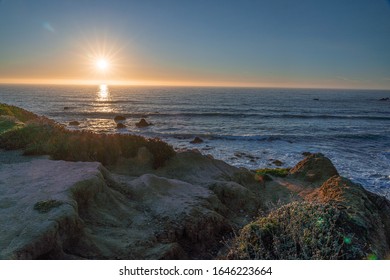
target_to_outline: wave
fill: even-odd
[[[188,140],[192,139],[197,136],[207,140],[215,140],[238,141],[266,141],[270,142],[277,141],[282,141],[292,143],[312,141],[316,140],[316,142],[321,141],[329,142],[333,142],[355,140],[361,141],[362,140],[381,141],[383,140],[388,141],[390,138],[384,135],[366,133],[360,134],[339,134],[317,135],[292,134],[278,135],[229,135],[211,134],[179,133],[159,133],[155,136],[166,138],[173,138],[181,140]]]
[[[184,140],[192,139],[197,136],[203,139],[210,140],[218,140],[239,141],[274,141],[281,140],[283,139],[279,136],[275,135],[228,135],[208,134],[204,134],[182,133],[175,133],[169,134],[162,134],[159,136],[173,138],[177,139]]]
[[[319,115],[311,114],[276,114],[254,113],[230,112],[144,112],[124,113],[112,112],[84,111],[76,111],[71,106],[72,110],[51,112],[47,115],[55,117],[58,116],[66,116],[66,115],[82,117],[107,118],[115,117],[117,115],[122,115],[128,118],[151,117],[173,118],[182,117],[210,118],[215,117],[222,118],[220,117],[233,118],[252,118],[283,119],[335,119],[368,120],[377,120],[390,121],[390,116],[359,115],[331,115],[323,114]]]

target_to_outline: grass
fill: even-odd
[[[0,130],[0,148],[10,150],[23,149],[25,155],[42,155],[46,154],[57,160],[78,161],[98,161],[105,165],[110,165],[115,164],[120,157],[130,158],[136,156],[139,148],[146,147],[154,156],[153,168],[159,168],[170,158],[175,154],[173,148],[159,139],[150,139],[135,135],[111,134],[99,134],[88,131],[71,131],[49,119],[43,117],[39,117],[25,110],[12,106],[0,104],[1,109],[0,114],[5,114],[25,121],[25,126],[20,126],[16,129],[6,129],[8,127],[13,128],[16,124],[0,124],[4,129]]]
[[[33,113],[30,112],[21,108],[14,106],[1,103],[0,104],[0,116],[10,116],[14,117],[18,120],[22,122],[25,122],[34,119],[38,118],[38,116]]]
[[[257,178],[261,177],[267,180],[272,180],[269,176],[281,177],[285,177],[288,175],[291,168],[266,168],[262,169],[259,169],[255,171],[256,173],[255,178]]]
[[[45,201],[40,201],[36,203],[35,202],[34,209],[35,210],[41,213],[46,213],[53,209],[54,208],[56,208],[63,204],[63,202],[62,201],[52,200],[49,200]]]
[[[354,235],[352,230],[348,230],[344,225],[349,223],[342,211],[331,205],[305,202],[295,202],[284,206],[272,212],[266,217],[261,218],[256,221],[245,226],[235,240],[228,255],[228,259],[362,259],[367,258],[366,250],[364,241]]]
[[[4,133],[4,132],[8,131],[17,127],[17,123],[15,121],[12,117],[4,116],[0,116],[0,134]]]

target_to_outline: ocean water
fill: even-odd
[[[302,152],[321,152],[331,159],[341,175],[351,179],[372,191],[390,197],[390,101],[378,101],[382,98],[390,97],[390,91],[303,89],[212,88],[168,87],[124,87],[104,85],[96,86],[22,86],[0,85],[0,102],[19,106],[38,114],[46,116],[66,125],[74,119],[81,123],[79,127],[68,127],[72,129],[86,129],[101,133],[128,133],[139,134],[149,137],[158,137],[168,142],[176,149],[197,149],[204,153],[225,161],[233,165],[252,169],[268,167],[275,167],[273,161],[277,159],[283,163],[282,167],[291,167],[303,158]],[[117,114],[126,116],[125,129],[117,129],[113,119]],[[134,124],[143,118],[154,124],[146,128],[137,128]],[[196,135],[205,141],[199,145],[189,143]]]

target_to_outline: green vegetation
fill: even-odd
[[[38,116],[28,111],[15,106],[0,103],[0,116],[9,116],[14,117],[18,120],[22,122],[25,122],[34,119],[38,118]]]
[[[41,155],[46,154],[57,160],[80,161],[98,161],[105,165],[115,164],[120,157],[130,158],[136,156],[139,148],[145,147],[153,154],[154,160],[153,164],[155,169],[161,167],[165,161],[172,157],[175,153],[172,147],[159,139],[149,139],[139,136],[134,135],[112,134],[98,134],[87,131],[71,131],[49,119],[43,117],[39,117],[22,109],[16,107],[0,104],[1,109],[0,114],[18,118],[18,120],[24,120],[25,124],[14,129],[16,123],[0,123],[0,148],[11,150],[18,149],[23,149],[25,155]]]
[[[304,202],[295,202],[284,206],[272,212],[267,216],[245,226],[235,240],[233,245],[229,253],[228,258],[233,259],[363,259],[367,257],[364,252],[365,248],[365,242],[356,237],[349,228],[350,223],[344,213],[332,205]]]
[[[16,121],[11,118],[13,117],[4,116],[0,116],[0,134],[15,128],[18,125],[14,122]]]
[[[256,175],[259,176],[267,176],[269,175],[277,177],[286,177],[288,174],[290,170],[290,168],[263,168],[265,169],[260,169],[256,170]]]
[[[56,208],[63,204],[63,202],[62,201],[52,200],[49,200],[45,201],[40,201],[36,203],[35,202],[34,209],[35,210],[41,213],[46,213],[50,211],[51,209]]]

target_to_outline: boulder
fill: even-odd
[[[297,164],[296,166],[291,169],[289,173],[289,177],[300,179],[312,183],[322,183],[331,177],[338,174],[336,169],[330,160],[320,153],[316,153],[308,156]]]
[[[77,121],[72,121],[68,123],[70,124],[68,125],[73,126],[77,126],[81,124]]]
[[[194,144],[199,144],[204,142],[200,137],[196,137],[189,143]]]
[[[136,122],[136,126],[139,128],[147,127],[153,124],[147,122],[143,117],[137,124]]]
[[[121,115],[118,115],[114,117],[114,121],[118,122],[116,121],[122,121],[126,120],[126,117]]]
[[[351,242],[358,242],[362,244],[362,250],[366,252],[366,258],[374,257],[381,259],[385,258],[390,251],[390,201],[378,195],[365,190],[362,186],[340,176],[333,176],[322,184],[320,188],[305,198],[312,202],[317,202],[333,206],[341,211],[340,223],[346,231],[351,231]]]
[[[121,129],[126,128],[126,125],[122,123],[117,123],[116,127],[117,129]]]

